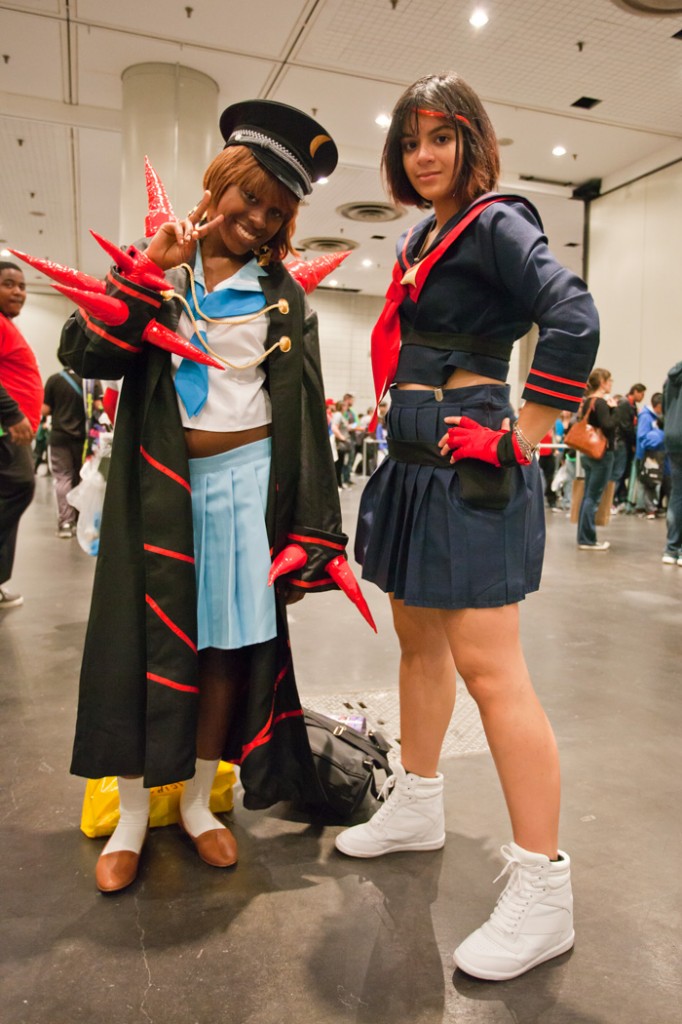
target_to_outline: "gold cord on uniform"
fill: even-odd
[[[196,319],[189,304],[184,296],[175,291],[167,297],[177,298],[181,303],[193,325],[194,333],[203,349],[226,366],[236,371],[246,370],[258,366],[273,352],[277,349],[287,353],[291,348],[291,339],[285,335],[258,357],[244,364],[235,364],[224,358],[209,346],[199,331]],[[266,306],[254,313],[239,317],[213,318],[202,311],[196,294],[193,268],[188,263],[183,263],[178,267],[186,270],[189,276],[190,288],[195,307],[200,314],[203,321],[208,323],[234,325],[239,325],[252,322],[275,308],[284,315],[289,314],[289,305],[287,300],[283,298],[279,299],[276,303]]]

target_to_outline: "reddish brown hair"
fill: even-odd
[[[477,94],[455,72],[425,77],[417,81],[404,92],[394,108],[382,156],[382,169],[388,192],[394,202],[426,209],[432,204],[422,198],[409,182],[403,166],[402,139],[406,131],[415,131],[419,110],[440,113],[456,133],[456,152],[453,196],[462,206],[466,206],[478,196],[496,189],[500,170],[498,145],[492,124]]]
[[[277,207],[284,213],[284,219],[277,233],[269,240],[268,245],[272,251],[272,260],[283,261],[289,253],[296,254],[292,243],[299,203],[293,193],[259,163],[248,148],[243,146],[232,146],[224,149],[214,159],[205,171],[203,183],[204,188],[211,191],[213,206],[218,203],[229,186],[235,185],[260,197],[267,195],[272,197],[272,205]]]

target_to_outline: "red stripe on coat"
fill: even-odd
[[[183,642],[187,644],[194,653],[198,653],[196,646],[189,636],[174,622],[170,618],[150,596],[149,594],[145,594],[145,598],[146,602],[166,626],[180,638]]]
[[[154,458],[148,453],[141,444],[140,451],[144,458],[155,468],[186,488],[187,491],[191,493],[191,488],[189,482]]]
[[[115,280],[109,272],[107,278],[113,286],[134,298],[147,303],[158,309],[161,307],[161,298],[157,299],[143,294],[133,288],[126,286],[123,282]]]
[[[199,694],[199,688],[194,686],[187,685],[150,672],[146,672],[147,679],[160,684],[179,691]]]
[[[290,712],[280,716],[274,721],[274,707],[276,694],[279,684],[289,670],[290,665],[288,662],[280,671],[276,678],[273,689],[273,694],[271,707],[269,717],[264,725],[250,742],[242,746],[241,756],[237,759],[232,759],[231,763],[242,764],[248,755],[255,749],[263,745],[272,738],[272,728],[281,717],[288,717],[299,712]]]
[[[531,369],[529,375],[541,377],[550,380],[566,384],[570,386],[574,386],[584,390],[588,383],[565,378],[540,371],[536,369]]]
[[[95,324],[85,310],[80,307],[78,308],[89,329],[103,338],[123,349],[136,353],[140,352],[140,345],[132,345],[117,338]]]
[[[564,399],[577,405],[581,403],[583,397],[573,397],[563,392],[559,392],[551,390],[527,383],[525,385],[525,389],[530,389],[545,394]]]
[[[305,581],[294,579],[287,579],[287,583],[293,586],[297,586],[305,589],[309,589],[329,584],[334,582],[329,576],[316,581]]]
[[[148,544],[144,544],[144,550],[153,553],[173,558],[187,562],[191,564],[195,564],[195,560],[194,557],[175,551]]]

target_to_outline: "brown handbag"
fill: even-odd
[[[568,429],[565,435],[564,442],[567,446],[576,450],[596,460],[603,458],[607,447],[607,439],[601,429],[592,425],[588,421],[596,400],[593,398],[584,415]]]

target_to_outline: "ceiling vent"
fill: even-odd
[[[362,202],[358,201],[345,204],[337,208],[336,212],[345,218],[353,221],[365,223],[374,223],[392,221],[404,215],[404,209],[383,201],[370,201]]]
[[[682,14],[682,4],[677,0],[611,0],[616,6],[631,13],[642,15],[651,15],[658,16],[665,15]]]
[[[353,240],[345,238],[323,237],[317,236],[302,239],[294,245],[300,251],[309,251],[324,253],[334,253],[343,251],[356,249],[360,244]]]

